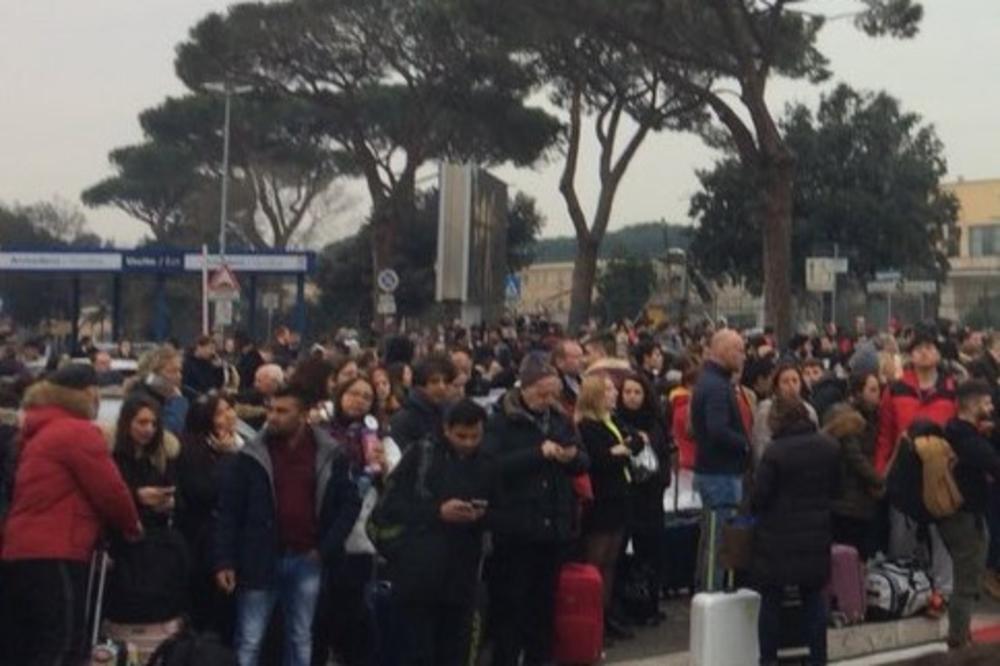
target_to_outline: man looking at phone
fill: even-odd
[[[482,551],[483,532],[496,519],[491,500],[495,498],[497,486],[493,462],[481,449],[486,411],[472,400],[463,399],[448,410],[443,421],[443,433],[410,448],[389,479],[381,510],[386,522],[400,525],[403,531],[401,556],[390,561],[390,577],[407,626],[407,641],[402,663],[408,666],[464,666],[469,660],[471,630]]]

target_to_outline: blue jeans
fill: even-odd
[[[699,493],[704,509],[715,509],[725,507],[735,507],[741,504],[743,493],[743,479],[741,475],[714,474],[696,473],[694,477],[694,489]]]
[[[237,595],[237,621],[235,645],[239,666],[257,666],[261,647],[275,606],[280,601],[284,620],[283,666],[310,666],[312,647],[312,626],[320,588],[320,561],[304,554],[279,557],[277,568],[277,579],[274,587],[267,589],[241,589]]]
[[[713,592],[728,588],[733,581],[727,579],[726,572],[719,563],[719,553],[722,536],[722,528],[726,520],[735,515],[742,498],[742,477],[734,475],[709,475],[696,473],[694,479],[694,488],[700,495],[703,507],[703,513],[699,543],[699,551],[697,585],[699,591]]]

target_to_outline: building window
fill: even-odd
[[[971,228],[970,235],[969,254],[973,257],[1000,256],[1000,225],[979,225]]]

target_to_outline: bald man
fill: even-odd
[[[257,368],[254,374],[252,388],[239,394],[236,398],[236,403],[235,407],[238,417],[254,429],[259,431],[266,421],[268,401],[285,383],[285,374],[280,365],[272,363],[267,363]]]
[[[704,507],[715,515],[714,527],[718,535],[727,512],[732,514],[742,501],[743,489],[743,474],[747,468],[750,446],[749,437],[742,419],[732,379],[741,372],[745,359],[744,339],[735,331],[723,328],[712,337],[709,352],[693,391],[690,409],[690,418],[696,444],[695,489],[699,492]],[[722,573],[717,561],[718,552],[708,553],[710,543],[718,544],[720,539],[701,538],[702,555],[699,559],[699,588],[710,591],[721,589]],[[707,523],[702,530],[703,537],[708,536],[711,523]]]

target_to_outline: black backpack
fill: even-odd
[[[931,435],[944,438],[943,430],[937,425],[927,420],[915,421],[898,443],[886,475],[886,491],[890,504],[906,516],[921,525],[932,524],[935,520],[926,507],[923,496],[924,481],[923,476],[923,465],[914,445],[915,438]]]
[[[237,662],[234,652],[226,646],[213,634],[198,635],[190,631],[183,631],[160,645],[147,662],[148,666],[237,666]]]

